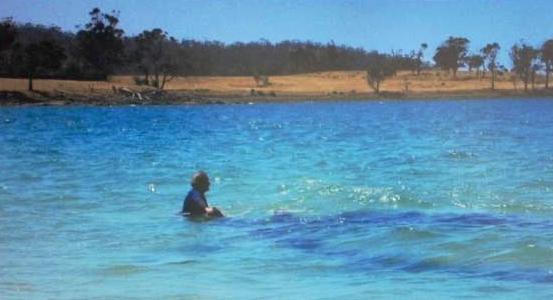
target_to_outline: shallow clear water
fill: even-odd
[[[221,106],[107,107],[34,107],[0,108],[0,289],[3,299],[71,299],[126,298],[130,299],[297,298],[333,299],[337,297],[358,298],[406,298],[545,299],[553,296],[553,100],[524,100],[371,102],[280,104]],[[193,171],[205,169],[213,179],[212,189],[208,194],[209,203],[222,209],[228,218],[207,222],[193,222],[177,215]]]

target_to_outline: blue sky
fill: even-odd
[[[508,61],[508,49],[521,39],[536,46],[553,37],[553,1],[491,1],[479,0],[450,1],[442,0],[425,1],[317,0],[202,0],[161,1],[157,0],[82,0],[78,1],[62,0],[0,0],[0,17],[13,17],[16,22],[30,22],[48,25],[54,24],[66,30],[75,30],[75,26],[85,24],[88,19],[87,13],[94,7],[100,7],[103,11],[120,10],[121,26],[129,36],[145,30],[160,27],[178,39],[220,40],[226,43],[264,39],[274,42],[290,39],[309,40],[325,43],[332,40],[339,44],[386,52],[402,49],[407,51],[418,48],[421,42],[429,43],[429,49],[426,54],[427,59],[431,58],[435,48],[449,36],[462,36],[471,39],[471,50],[477,51],[489,42],[497,42],[502,46],[501,61]]]

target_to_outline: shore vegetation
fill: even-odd
[[[94,7],[88,14],[89,22],[78,27],[77,32],[62,31],[59,27],[36,24],[21,24],[10,18],[0,20],[0,102],[7,103],[16,98],[38,99],[37,94],[51,98],[70,96],[83,103],[87,98],[119,96],[145,102],[152,99],[161,99],[171,93],[178,94],[173,98],[216,97],[274,97],[312,97],[317,98],[336,97],[438,97],[442,95],[468,96],[482,93],[494,96],[528,93],[549,95],[549,78],[553,65],[553,38],[538,45],[531,45],[522,41],[510,46],[491,41],[475,52],[471,50],[470,39],[460,36],[450,36],[433,51],[426,42],[421,42],[419,49],[396,50],[385,53],[336,44],[332,41],[325,43],[291,40],[274,43],[264,40],[226,44],[218,41],[178,40],[160,28],[146,29],[136,36],[128,36],[120,26],[119,11],[106,12]],[[501,64],[497,58],[502,48],[510,49],[511,69]]]

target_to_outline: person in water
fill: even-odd
[[[207,202],[205,194],[208,190],[209,192],[210,182],[208,175],[204,171],[199,171],[193,175],[191,182],[192,188],[187,195],[184,201],[182,209],[182,213],[186,215],[193,216],[221,217],[224,215],[215,207],[210,207]]]

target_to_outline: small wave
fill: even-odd
[[[494,211],[505,214],[533,214],[538,216],[541,215],[548,216],[553,214],[553,205],[547,203],[530,201],[524,202],[520,202],[516,202],[502,203],[498,203],[486,204],[486,203],[475,205],[480,209],[484,209]]]
[[[184,260],[180,261],[168,262],[164,263],[164,265],[185,265],[197,263],[199,261],[193,260]]]
[[[414,226],[401,226],[392,230],[392,234],[398,238],[402,240],[416,240],[431,239],[439,237],[444,235],[435,231],[418,228]]]
[[[450,268],[451,264],[451,258],[447,256],[435,256],[433,257],[425,258],[417,260],[407,263],[403,266],[401,266],[401,269],[408,272],[412,272],[416,273],[437,270],[446,270]]]
[[[489,262],[500,263],[511,263],[515,262],[519,265],[536,267],[545,266],[552,266],[553,248],[547,246],[541,245],[538,238],[534,241],[521,242],[517,247],[490,255],[485,259]]]
[[[316,239],[304,238],[287,238],[285,239],[279,240],[275,243],[278,245],[283,245],[285,246],[307,251],[312,251],[317,249],[321,247],[321,241]]]
[[[476,213],[472,214],[447,214],[442,216],[438,216],[435,221],[436,223],[447,224],[454,224],[454,226],[473,227],[479,227],[489,225],[500,225],[508,223],[509,221],[508,219],[488,214],[481,214]]]
[[[476,290],[483,293],[489,294],[506,293],[511,292],[516,290],[515,288],[511,288],[501,285],[485,285],[487,286],[483,286],[475,288],[475,290]]]
[[[519,188],[525,188],[542,190],[548,192],[553,190],[553,181],[549,180],[539,179],[538,180],[526,181],[519,185]]]
[[[458,160],[462,160],[469,159],[477,157],[477,156],[475,153],[468,151],[453,150],[449,150],[446,155],[450,158]]]
[[[115,266],[110,266],[103,269],[102,268],[102,273],[109,275],[118,276],[125,276],[137,274],[145,272],[146,272],[150,269],[148,267],[135,265],[113,265]]]
[[[0,282],[0,289],[1,289],[6,292],[16,292],[20,298],[22,292],[34,292],[37,290],[37,286],[31,283],[22,281],[2,281],[4,282]],[[10,298],[8,295],[3,295],[9,298]]]

